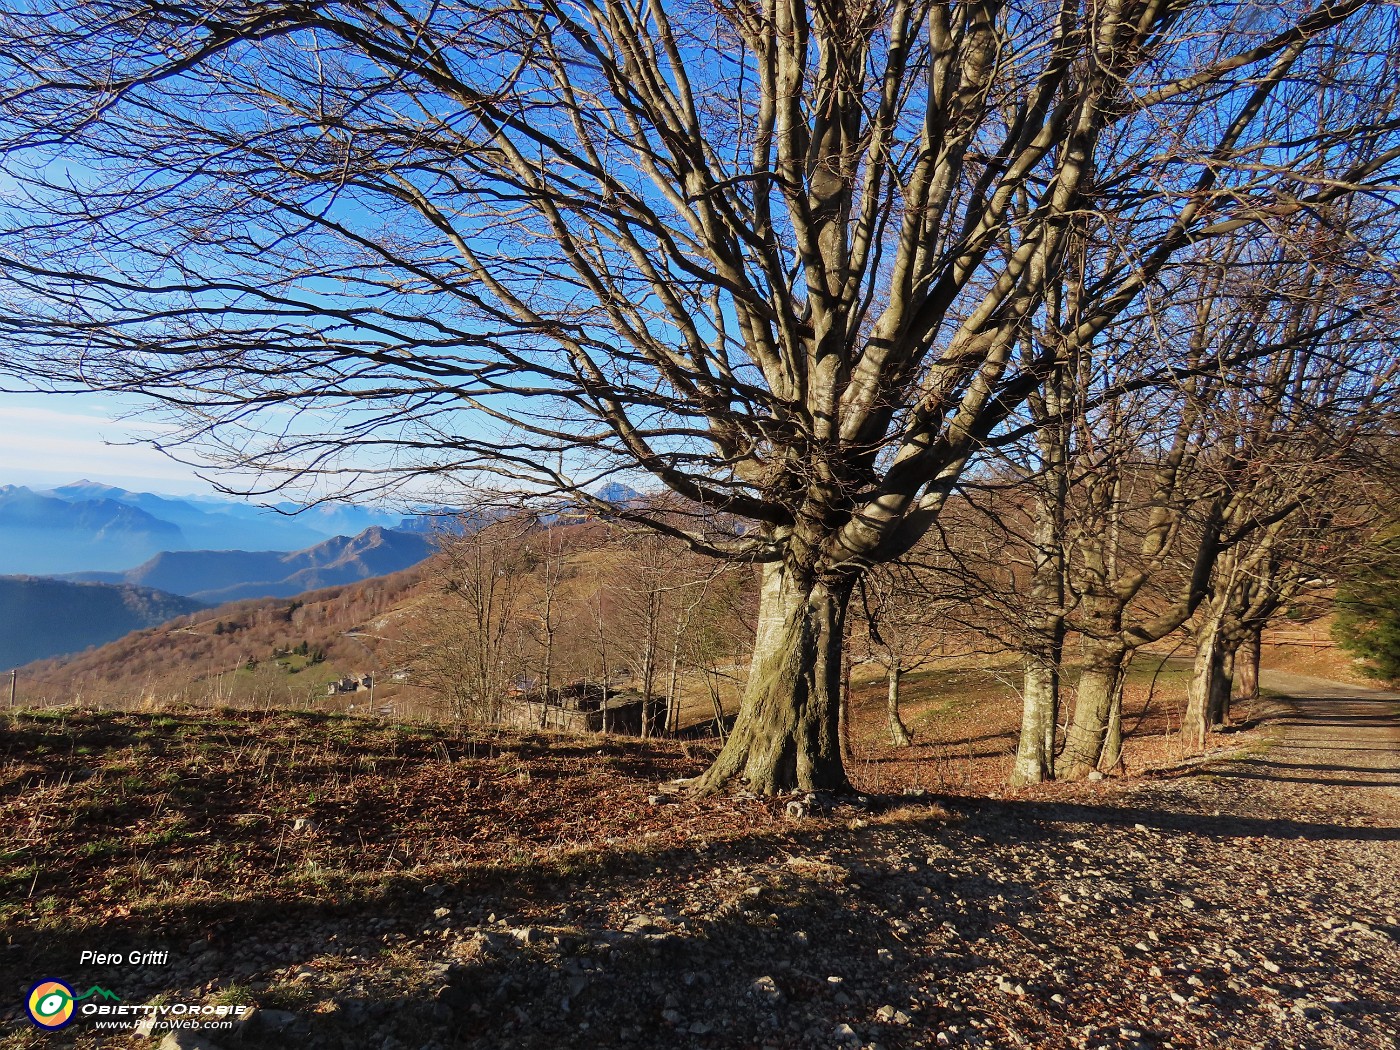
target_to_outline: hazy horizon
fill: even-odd
[[[149,444],[163,429],[157,422],[125,419],[135,407],[108,394],[0,393],[0,483],[47,489],[85,479],[132,490],[172,496],[216,496],[214,485],[199,477],[193,468],[171,459]]]

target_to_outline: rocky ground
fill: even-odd
[[[691,833],[603,841],[551,863],[496,864],[488,873],[444,866],[430,879],[402,879],[329,908],[304,899],[204,909],[184,904],[162,925],[161,944],[180,937],[165,967],[85,969],[80,978],[119,990],[126,1000],[253,1004],[253,1015],[235,1031],[152,1036],[168,1047],[550,1048],[1025,1047],[1397,1047],[1400,1032],[1400,697],[1294,677],[1265,683],[1296,694],[1214,761],[1150,778],[1056,787],[1008,799],[908,795],[836,803],[808,799],[788,813],[758,799],[727,799],[710,835],[697,802],[651,785],[643,807],[649,828],[688,827]],[[3,987],[19,992],[82,947],[146,947],[140,915],[105,943],[94,927],[18,924],[6,932]],[[137,1036],[100,1037],[80,1022],[59,1035],[38,1034],[11,1009],[0,1046],[153,1045]]]

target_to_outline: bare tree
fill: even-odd
[[[526,548],[525,524],[513,521],[496,524],[460,535],[444,537],[431,579],[436,585],[404,642],[404,658],[413,665],[416,681],[446,700],[453,718],[486,722],[499,720],[503,702],[527,667],[526,643],[529,627],[525,611],[525,582],[534,560]]]
[[[690,524],[613,507],[706,553],[762,564],[762,606],[746,692],[735,730],[700,788],[743,777],[758,791],[846,786],[837,732],[842,637],[851,588],[865,568],[904,554],[938,516],[960,476],[1072,347],[1090,348],[1185,248],[1233,229],[1279,223],[1337,197],[1392,184],[1395,9],[1365,0],[1222,6],[1199,0],[1142,0],[1130,4],[873,2],[652,5],[541,0],[368,4],[339,0],[39,0],[5,5],[0,24],[5,203],[0,308],[4,365],[35,381],[137,392],[170,408],[198,456],[254,473],[252,491],[308,480],[358,491],[421,477],[580,495],[605,476],[646,474],[696,508]],[[1119,245],[1095,261],[1069,338],[1048,347],[1019,339],[1061,279],[1072,218]],[[1183,363],[1168,356],[1151,361],[1135,382],[1169,379]]]
[[[899,747],[912,745],[914,739],[901,714],[901,687],[904,674],[918,669],[934,657],[931,636],[943,623],[948,594],[928,588],[919,572],[918,563],[903,561],[883,566],[866,574],[860,583],[860,623],[864,628],[864,647],[871,657],[884,668],[886,680],[886,721],[892,745]]]
[[[1199,614],[1198,671],[1188,707],[1186,743],[1199,748],[1207,723],[1211,683],[1223,657],[1221,631],[1244,584],[1267,570],[1291,521],[1324,517],[1356,444],[1393,410],[1397,370],[1388,318],[1395,307],[1395,285],[1348,230],[1370,218],[1335,214],[1287,239],[1250,237],[1207,251],[1200,279],[1191,281],[1177,307],[1156,310],[1150,339],[1179,337],[1193,359],[1221,362],[1210,375],[1192,375],[1175,392],[1113,402],[1100,420],[1088,413],[1080,420],[1080,455],[1093,457],[1079,484],[1082,511],[1071,531],[1075,554],[1069,564],[1084,652],[1074,719],[1069,729],[1063,773],[1071,777],[1118,764],[1121,741],[1121,690],[1128,659],[1136,648],[1164,639]],[[1396,234],[1388,221],[1370,229],[1371,244],[1390,242]]]

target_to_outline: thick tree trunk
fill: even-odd
[[[1261,652],[1261,630],[1257,628],[1248,628],[1235,657],[1235,695],[1240,699],[1248,701],[1257,699],[1259,692],[1259,675]]]
[[[1234,684],[1235,651],[1233,646],[1223,639],[1217,646],[1209,694],[1209,703],[1207,715],[1208,724],[1213,728],[1219,728],[1229,724],[1230,716],[1230,699]]]
[[[1187,702],[1181,733],[1183,748],[1188,754],[1203,751],[1206,735],[1210,727],[1211,701],[1217,689],[1216,682],[1220,666],[1218,652],[1221,642],[1218,618],[1210,617],[1199,630],[1191,680],[1188,684]]]
[[[898,747],[910,746],[914,739],[900,717],[900,686],[902,675],[902,667],[898,657],[891,657],[887,672],[887,716],[892,745]]]
[[[804,582],[778,563],[763,567],[758,627],[748,681],[733,731],[712,766],[696,783],[699,793],[713,793],[737,777],[761,795],[792,790],[845,790],[849,788],[841,755],[839,724],[844,618],[852,580]]]
[[[1065,404],[1067,372],[1060,368],[1040,399],[1031,402],[1045,424],[1036,436],[1044,469],[1035,486],[1035,520],[1032,574],[1030,583],[1023,690],[1023,713],[1016,757],[1009,782],[1014,787],[1055,779],[1056,732],[1059,715],[1060,669],[1063,657],[1065,576],[1064,522],[1068,480],[1066,468],[1070,432],[1060,414]]]
[[[1058,713],[1058,668],[1032,657],[1026,664],[1023,682],[1023,714],[1017,752],[1010,780],[1011,786],[1018,787],[1054,779],[1055,735]]]
[[[1098,768],[1107,740],[1114,703],[1120,697],[1124,655],[1121,649],[1113,648],[1092,654],[1080,674],[1073,721],[1068,730],[1060,777],[1064,779],[1082,779]]]

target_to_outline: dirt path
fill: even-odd
[[[1271,691],[1287,694],[1291,712],[1277,722],[1284,738],[1269,751],[1268,758],[1261,768],[1272,780],[1299,785],[1356,789],[1346,793],[1352,806],[1375,813],[1379,819],[1393,820],[1397,814],[1396,802],[1400,799],[1400,693],[1374,690],[1307,676],[1264,672],[1261,684]]]

